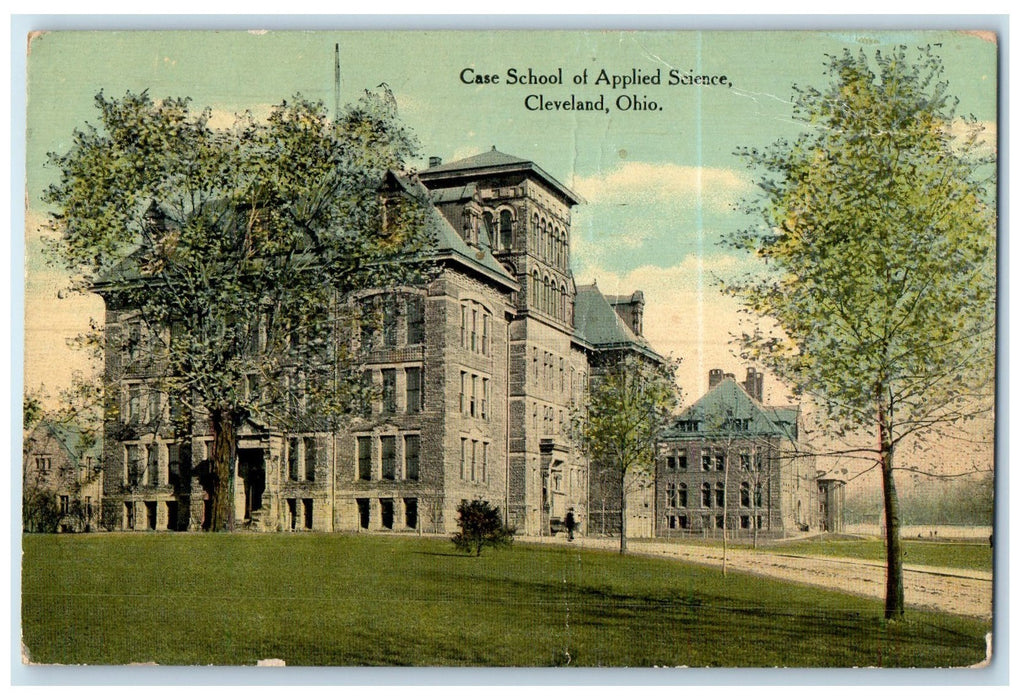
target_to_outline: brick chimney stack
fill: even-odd
[[[748,368],[746,379],[744,383],[745,391],[753,398],[759,402],[763,402],[763,390],[764,374],[758,371],[754,368]]]

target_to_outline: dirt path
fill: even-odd
[[[880,599],[885,597],[885,568],[882,562],[866,560],[777,554],[761,550],[754,551],[729,549],[727,553],[727,570],[752,573]],[[944,569],[931,567],[907,566],[904,571],[904,590],[906,606],[990,619],[992,614],[992,575],[988,572],[960,569]],[[679,544],[641,541],[627,543],[633,553],[671,558],[718,567],[722,566],[722,547],[699,547]],[[589,549],[618,549],[618,540],[580,537],[576,542],[577,546]]]

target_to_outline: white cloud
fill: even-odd
[[[630,205],[676,203],[692,206],[700,205],[719,210],[728,210],[750,187],[751,183],[734,170],[642,162],[629,162],[612,171],[591,176],[574,177],[571,186],[592,205],[626,202]]]

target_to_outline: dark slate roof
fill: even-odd
[[[476,248],[466,242],[436,207],[431,207],[428,212],[429,220],[436,238],[436,247],[435,254],[439,257],[449,257],[471,268],[482,272],[514,289],[518,288],[517,280],[492,256],[489,233],[484,225],[479,237],[480,246]],[[432,194],[420,184],[391,171],[387,176],[413,196],[423,196],[431,198]],[[469,187],[457,187],[437,191],[438,196],[448,198],[443,201],[459,201],[473,196],[473,189],[469,192]],[[451,199],[458,195],[461,199]]]
[[[674,438],[713,435],[733,435],[746,434],[762,436],[775,436],[796,439],[796,431],[799,409],[795,407],[773,407],[763,406],[746,392],[743,386],[733,379],[726,378],[678,416],[673,426],[664,431],[663,438]],[[723,422],[728,419],[750,421],[747,430],[736,431],[726,427]],[[699,429],[695,432],[680,430],[680,421],[699,421]]]
[[[575,337],[582,343],[599,350],[620,349],[631,349],[657,359],[662,359],[648,344],[644,339],[636,335],[620,317],[595,284],[578,286],[576,290],[574,314]]]
[[[571,205],[583,203],[583,199],[544,170],[533,161],[497,151],[494,145],[490,151],[429,168],[419,173],[421,180],[428,186],[430,182],[453,179],[466,175],[475,178],[485,175],[495,175],[520,171],[528,172],[541,180],[566,199]]]
[[[83,432],[80,426],[72,423],[60,422],[49,420],[45,420],[40,423],[40,427],[48,431],[63,448],[74,466],[79,466],[85,457],[93,457],[99,464],[102,454],[102,436],[98,436],[93,444],[82,450],[81,440]]]

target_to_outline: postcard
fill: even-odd
[[[813,668],[985,668],[993,657],[998,41],[995,31],[49,31],[28,36],[21,631],[25,665]]]

